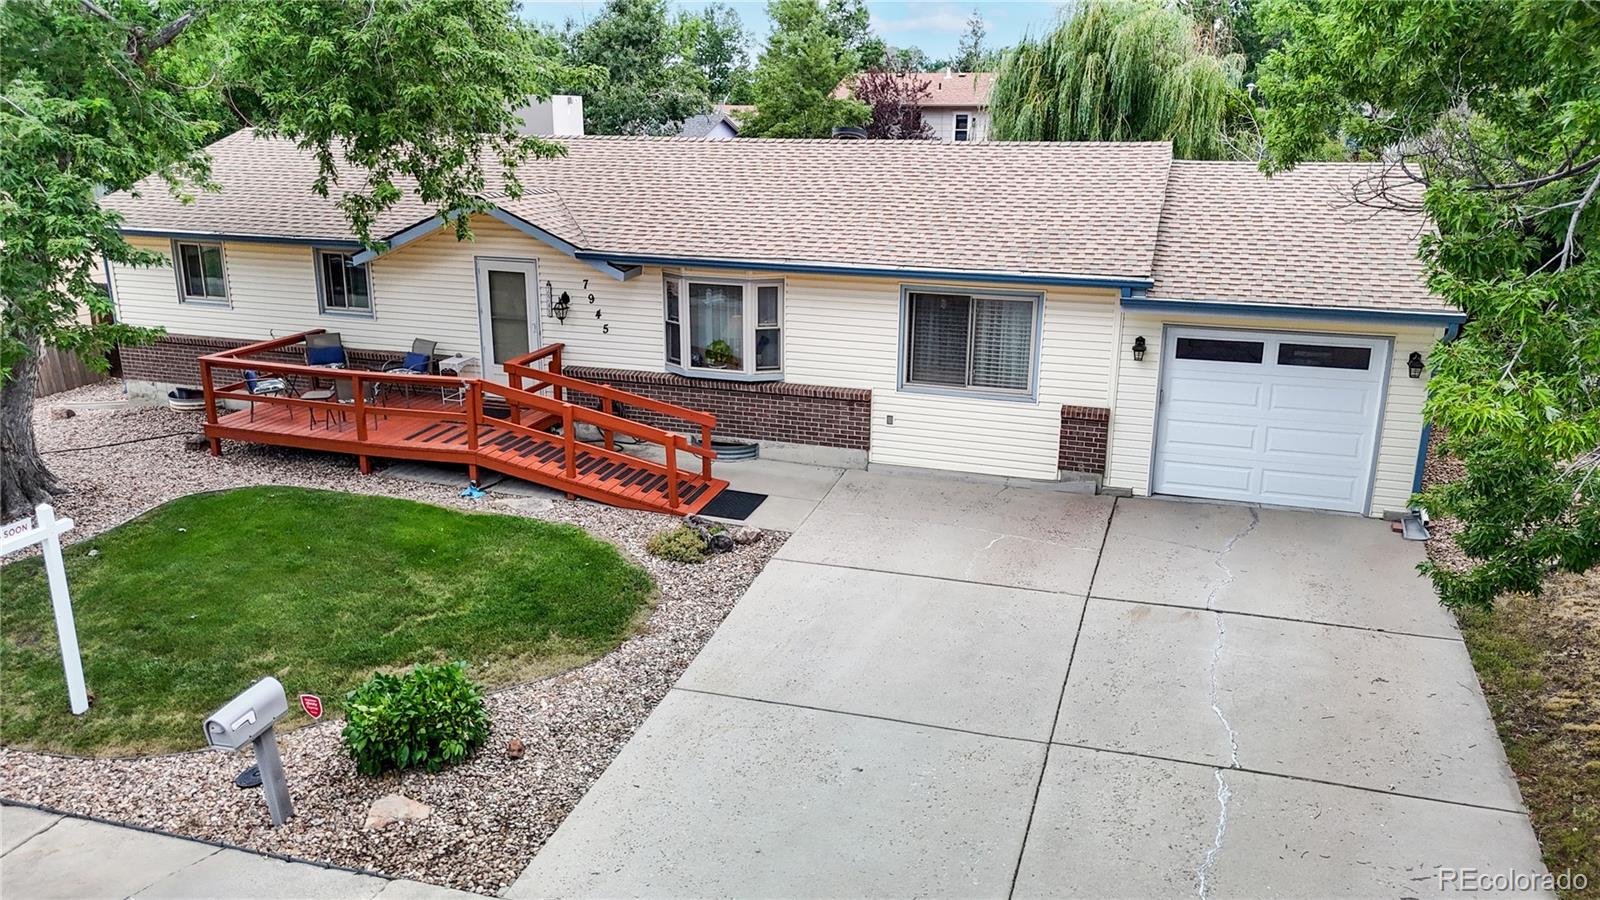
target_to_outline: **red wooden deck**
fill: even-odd
[[[677,435],[611,415],[614,403],[652,407],[666,404],[559,375],[559,344],[507,365],[516,385],[526,379],[540,382],[526,390],[474,379],[404,376],[346,370],[332,371],[247,359],[249,347],[202,359],[203,383],[212,397],[250,404],[245,408],[210,414],[205,431],[217,453],[223,439],[344,453],[357,456],[365,473],[372,457],[466,464],[474,477],[485,468],[612,505],[677,514],[697,513],[728,485],[709,473],[714,453]],[[354,401],[344,402],[249,394],[240,383],[212,385],[212,367],[239,368],[246,365],[263,377],[288,377],[302,393],[314,378],[326,383],[340,378],[352,384]],[[666,463],[651,462],[616,450],[614,436],[619,433],[664,447]],[[579,422],[601,428],[604,445],[591,445],[569,439]],[[561,401],[563,388],[568,394],[594,392],[606,411]],[[676,460],[685,453],[703,460],[700,473],[680,469]],[[708,435],[714,419],[697,411],[681,410]],[[551,370],[532,369],[527,359],[556,356]],[[497,397],[504,405],[485,405],[485,395]],[[255,347],[282,348],[276,340]],[[554,398],[535,393],[551,387]],[[459,390],[460,403],[445,397]],[[556,425],[564,427],[562,435],[549,432]]]

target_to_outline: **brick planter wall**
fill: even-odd
[[[200,387],[199,357],[239,347],[256,341],[188,335],[168,335],[151,345],[121,348],[122,372],[124,379]],[[404,353],[358,349],[346,347],[346,356],[353,369],[378,369],[388,362],[403,359]],[[294,348],[262,354],[259,358],[266,361],[303,365],[305,358],[302,348]],[[219,383],[224,374],[238,370],[217,370]]]
[[[870,390],[775,382],[753,383],[690,378],[669,373],[573,366],[565,366],[564,374],[713,414],[717,417],[716,436],[732,437],[861,450],[868,449],[871,423]],[[688,431],[686,423],[637,409],[619,408],[617,414],[659,427]],[[597,399],[577,397],[572,400],[598,406]]]
[[[1062,407],[1058,468],[1064,471],[1105,475],[1110,413],[1109,409],[1068,405]]]

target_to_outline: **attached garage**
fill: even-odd
[[[1172,326],[1165,330],[1151,485],[1152,493],[1363,513],[1368,508],[1392,346],[1389,339],[1339,335],[1183,327]]]

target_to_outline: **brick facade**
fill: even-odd
[[[871,394],[869,390],[774,382],[752,383],[691,378],[669,373],[565,365],[562,372],[573,377],[604,384],[666,402],[710,412],[718,418],[717,436],[862,450],[868,449],[871,424]],[[649,424],[683,430],[686,424],[637,409],[619,409],[618,413]]]
[[[121,348],[122,374],[124,379],[200,387],[198,357],[236,348],[257,341],[188,335],[168,335],[153,344]],[[388,362],[403,359],[404,353],[347,348],[346,353],[351,367],[359,369],[379,369]],[[269,352],[258,357],[266,361],[296,364],[304,364],[304,351],[297,347],[289,350]]]
[[[1066,405],[1062,407],[1058,463],[1058,468],[1063,471],[1104,475],[1106,466],[1110,409]]]

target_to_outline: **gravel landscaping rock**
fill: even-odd
[[[1470,559],[1454,540],[1454,536],[1461,530],[1461,523],[1457,520],[1445,517],[1431,517],[1429,524],[1430,537],[1425,546],[1429,559],[1442,568],[1460,572],[1469,566]],[[1427,457],[1424,464],[1424,486],[1447,483],[1464,475],[1464,465],[1457,459],[1445,456],[1439,452],[1442,434],[1438,429],[1431,433]]]
[[[495,727],[489,743],[465,763],[436,774],[409,772],[377,778],[359,776],[339,744],[339,721],[325,721],[279,735],[296,814],[283,828],[271,828],[261,793],[234,788],[233,777],[250,764],[249,754],[224,755],[206,751],[129,759],[82,759],[0,748],[0,797],[285,855],[485,893],[496,893],[515,879],[685,668],[787,536],[776,532],[695,566],[675,563],[645,553],[646,540],[672,522],[661,515],[564,500],[532,502],[502,496],[470,501],[457,496],[461,488],[359,476],[353,458],[225,442],[222,458],[185,450],[185,437],[200,433],[201,415],[154,407],[85,410],[81,404],[121,399],[120,383],[112,381],[45,398],[35,412],[36,434],[51,469],[71,491],[56,499],[56,508],[77,522],[69,541],[81,541],[171,499],[195,492],[262,484],[281,484],[405,498],[461,509],[498,512],[574,524],[615,545],[650,573],[659,587],[658,603],[638,633],[598,660],[559,676],[496,690],[486,698]],[[427,819],[368,831],[365,817],[374,800],[395,793],[433,808]],[[80,411],[75,418],[55,419],[50,410],[68,403]],[[504,751],[515,741],[523,745],[520,759]],[[207,710],[196,710],[196,736]]]

